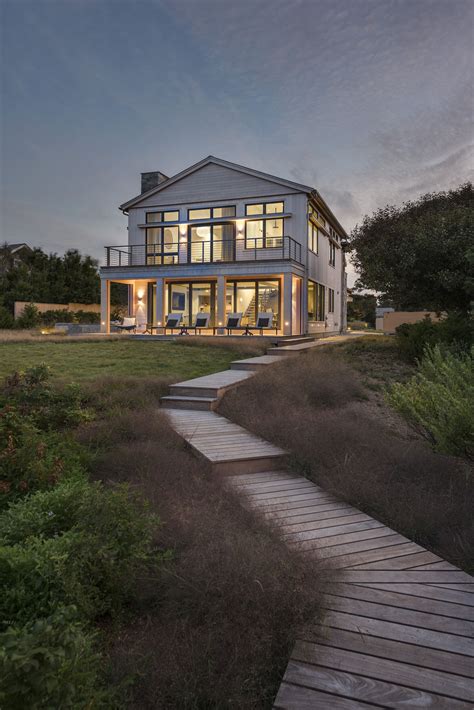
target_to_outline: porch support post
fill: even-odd
[[[110,281],[107,279],[101,279],[101,332],[105,333],[110,334]]]
[[[223,327],[226,321],[225,315],[226,299],[226,277],[220,274],[217,278],[217,316],[215,325],[220,327],[218,331],[221,334],[225,332]]]
[[[284,335],[292,335],[292,273],[284,273],[283,278],[283,320],[282,329]]]
[[[155,306],[156,320],[156,324],[163,325],[165,321],[164,306],[164,279],[159,277],[156,281],[156,302]]]

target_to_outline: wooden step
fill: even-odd
[[[198,453],[209,461],[216,472],[226,475],[250,474],[282,468],[286,462],[286,452],[280,448],[258,437],[223,417],[209,411],[185,411],[172,408],[167,413],[173,426]]]
[[[277,361],[274,356],[266,355],[245,359],[232,362],[230,366],[232,370],[259,370],[270,365],[274,365]]]
[[[315,341],[315,337],[311,336],[303,336],[299,338],[293,338],[293,337],[286,339],[281,339],[277,341],[277,347],[281,347],[289,345],[294,345],[307,343]]]
[[[180,382],[175,384],[170,387],[170,394],[174,396],[211,397],[219,397],[226,391],[235,386],[252,375],[252,372],[229,370],[216,373],[209,375]]]
[[[165,396],[160,399],[161,407],[167,409],[181,409],[197,411],[210,411],[218,404],[218,398],[214,397],[190,396],[168,395],[170,396]]]

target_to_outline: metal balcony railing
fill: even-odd
[[[179,264],[193,264],[280,260],[291,260],[301,264],[301,244],[288,236],[283,237],[251,238],[239,237],[234,239],[190,241],[186,238],[175,242],[157,244],[114,246],[106,246],[106,267],[157,266]]]

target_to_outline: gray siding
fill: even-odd
[[[140,207],[177,204],[193,202],[203,202],[250,197],[256,197],[278,195],[285,193],[298,192],[287,187],[228,168],[213,164],[208,164],[190,175],[185,177],[154,195],[150,196],[140,203]]]

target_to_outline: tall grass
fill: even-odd
[[[427,347],[417,372],[406,384],[395,383],[387,394],[387,401],[411,422],[413,426],[429,439],[440,452],[474,458],[474,347],[470,353],[455,355],[450,352],[443,352],[439,346]]]
[[[225,395],[219,408],[220,413],[289,451],[292,455],[294,467],[325,488],[428,548],[466,569],[474,569],[474,520],[472,514],[472,499],[474,495],[474,478],[466,474],[468,463],[434,452],[429,445],[414,433],[401,417],[388,408],[380,398],[370,395],[363,385],[364,378],[338,357],[339,347],[324,352],[315,350],[295,359],[291,358],[259,373]]]

